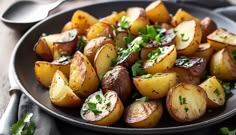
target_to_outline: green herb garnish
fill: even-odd
[[[221,127],[223,128],[220,128],[220,134],[223,135],[236,135],[236,129],[235,129],[231,131],[230,132],[229,128],[225,127]]]
[[[138,60],[135,64],[133,64],[131,68],[132,72],[133,77],[134,76],[143,75],[144,73],[144,69],[142,67],[142,60]]]
[[[144,97],[137,99],[135,100],[137,101],[141,101],[146,102],[150,99],[148,97],[144,96]]]
[[[148,74],[140,76],[144,79],[147,79],[152,77],[154,75],[151,74]]]
[[[96,106],[97,104],[96,103],[88,102],[87,104],[88,106],[90,111],[91,111],[96,115],[100,113],[102,113],[102,111],[97,110]]]
[[[214,92],[217,96],[220,96],[221,94],[218,88],[216,88]]]
[[[46,33],[42,33],[41,36],[42,37],[44,37],[48,35]]]
[[[129,27],[129,22],[127,17],[125,16],[124,15],[118,23],[118,26],[122,28],[123,29],[128,29]]]
[[[186,102],[186,98],[184,96],[184,98],[181,96],[179,96],[180,105],[187,104]]]
[[[123,39],[126,44],[128,44],[132,42],[133,41],[133,37],[131,33],[130,32],[129,30],[128,33],[127,37],[124,37]]]
[[[23,115],[23,117],[14,124],[12,126],[10,130],[12,135],[33,135],[34,132],[36,127],[34,123],[34,122],[31,121],[32,116],[33,118],[33,113],[27,113]]]
[[[188,112],[189,108],[186,107],[184,108],[185,112]]]
[[[231,89],[230,82],[221,82],[222,87],[223,87],[226,94],[230,94],[231,93]]]
[[[148,56],[149,60],[153,63],[155,63],[158,57],[161,53],[161,52],[160,48],[158,48],[154,50],[149,53]]]
[[[115,33],[116,36],[118,33],[119,33],[117,28],[115,27],[117,26],[111,25],[112,28],[114,33]]]
[[[85,46],[87,42],[87,41],[84,37],[80,37],[77,43],[77,50],[78,50],[82,52],[83,52]]]
[[[101,105],[102,101],[102,97],[100,95],[96,95],[96,98],[99,104],[100,103]]]
[[[220,38],[225,39],[227,38],[227,35],[221,36],[223,35],[219,36]]]

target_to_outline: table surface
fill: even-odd
[[[0,58],[2,58],[0,61],[0,108],[0,119],[3,114],[9,101],[10,97],[8,91],[10,87],[9,81],[8,78],[8,70],[10,57],[13,50],[17,42],[23,34],[23,33],[20,32],[9,28],[6,26],[0,21],[0,39],[1,43],[0,48]],[[53,14],[55,12],[56,12],[69,9],[74,7],[92,4],[96,2],[107,1],[105,0],[68,0],[70,1],[64,3],[60,6],[54,10],[53,10],[51,14]],[[17,0],[0,0],[0,16],[6,9],[6,8],[14,2]],[[52,2],[57,0],[42,0],[39,2],[44,2],[42,3],[48,2]]]

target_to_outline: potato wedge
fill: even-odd
[[[73,24],[72,25],[71,21],[70,21],[66,23],[63,28],[62,31],[63,32],[74,29]]]
[[[178,54],[186,55],[190,55],[194,53],[198,48],[201,41],[201,38],[202,34],[200,25],[195,22],[196,21],[190,20],[192,21],[185,21],[179,24],[175,29],[177,32],[176,43],[176,47]]]
[[[102,22],[98,22],[90,26],[87,32],[87,39],[90,40],[94,39],[98,37],[107,37],[112,38],[113,36],[113,30],[110,24],[109,24]]]
[[[106,44],[111,44],[115,45],[115,43],[111,38],[103,37],[99,37],[94,39],[93,39],[87,42],[86,46],[84,47],[84,51],[83,51],[85,56],[87,57],[92,64],[94,64],[94,58],[96,54],[100,47],[101,47]]]
[[[202,19],[200,23],[202,32],[202,37],[201,41],[202,43],[206,43],[207,41],[207,36],[213,32],[217,29],[217,26],[213,19],[212,19],[209,17],[204,17],[206,18]]]
[[[210,108],[214,108],[219,107],[224,105],[225,101],[225,94],[224,89],[220,83],[216,78],[214,75],[213,77],[209,78],[199,85],[199,86],[203,88],[207,94],[208,99],[207,102],[207,107]]]
[[[81,112],[81,117],[85,120],[94,124],[106,126],[109,126],[117,122],[121,117],[123,113],[124,109],[124,107],[116,92],[112,91],[107,91],[104,95],[101,91],[97,91],[88,97],[82,107]]]
[[[126,11],[121,11],[119,12],[114,12],[110,15],[105,17],[100,20],[102,22],[104,22],[108,24],[116,26],[119,20],[122,20],[120,19],[124,16],[126,16]]]
[[[150,99],[158,99],[166,96],[169,89],[176,85],[176,73],[172,72],[174,73],[157,73],[153,75],[149,74],[141,76],[135,77],[133,78],[133,82],[136,88],[142,96],[145,96],[149,98]]]
[[[218,51],[222,49],[227,46],[229,48],[233,51],[236,51],[236,35],[231,33],[224,29],[218,29],[214,31],[214,32],[207,36],[207,41],[214,49],[214,50]]]
[[[77,28],[79,35],[82,35],[86,33],[86,29],[87,29],[92,25],[98,22],[98,19],[88,13],[81,10],[77,10],[76,13],[75,11],[71,19],[71,22],[74,28]]]
[[[159,122],[161,118],[163,113],[163,109],[162,104],[160,101],[149,101],[145,102],[141,101],[135,101],[135,102],[128,106],[125,112],[125,121],[129,126],[137,128],[151,128],[155,126]]]
[[[137,7],[130,7],[132,8],[128,8],[127,11],[127,16],[129,19],[130,27],[129,29],[132,34],[137,35],[138,35],[139,32],[138,32],[140,28],[142,28],[146,26],[147,25],[149,25],[149,20],[145,13],[145,10],[143,8]]]
[[[180,8],[173,17],[171,21],[172,26],[176,27],[177,25],[185,21],[187,21],[194,20],[199,26],[200,22],[199,18],[196,17],[192,15],[186,11]]]
[[[97,52],[94,59],[94,67],[96,71],[98,76],[100,79],[101,80],[102,78],[108,70],[110,70],[113,64],[112,60],[116,58],[117,58],[117,54],[116,47],[112,44],[106,44],[100,48]]]
[[[204,44],[200,44],[197,50],[193,55],[193,56],[197,57],[201,57],[207,59],[205,60],[209,61],[214,52],[214,49],[213,48],[210,44],[206,43],[202,43]]]
[[[170,22],[171,18],[169,14],[169,12],[162,1],[163,0],[157,0],[153,2],[148,5],[145,9],[146,14],[147,16],[151,21],[155,23],[155,22],[162,23],[166,23]]]
[[[130,98],[131,93],[132,89],[132,83],[127,70],[125,67],[121,66],[117,65],[119,66],[116,66],[111,70],[106,73],[103,78],[101,84],[103,91],[106,92],[106,90],[112,90],[116,92],[120,98],[123,104],[127,103],[127,102]]]
[[[34,68],[35,76],[39,83],[43,85],[45,87],[49,87],[51,84],[53,77],[54,73],[58,70],[62,71],[66,76],[67,77],[69,77],[70,70],[70,66],[71,62],[70,60],[66,60],[68,61],[56,62],[57,61],[52,62],[40,61],[36,61],[35,64]],[[64,59],[63,57],[62,59]]]
[[[211,75],[215,76],[219,79],[228,81],[235,80],[236,78],[236,65],[235,61],[230,52],[227,48],[224,48],[214,54],[211,59],[210,64],[210,71]]]
[[[199,118],[205,114],[207,105],[207,95],[203,89],[203,88],[200,87],[196,85],[185,83],[181,83],[174,87],[168,92],[166,100],[166,104],[168,111],[172,118],[179,122],[185,123],[186,122],[190,122],[195,120]]]
[[[68,85],[68,80],[66,76],[59,70],[57,70],[54,75],[52,81],[52,83],[49,90],[49,95],[50,99],[52,102],[54,104],[61,107],[76,107],[80,105],[81,101],[80,99],[73,91]]]
[[[91,94],[98,90],[99,81],[96,73],[93,67],[85,55],[84,55],[79,51],[77,51],[74,55],[71,62],[70,69],[69,85],[78,96],[82,98],[86,98],[87,97]]]
[[[166,71],[172,67],[175,63],[175,62],[177,55],[176,49],[174,45],[170,45],[172,46],[168,46],[157,48],[156,50],[152,51],[150,58],[144,62],[143,67],[145,72],[148,73],[153,74],[158,72],[162,72]]]
[[[125,31],[119,31],[115,37],[114,39],[115,41],[116,46],[122,48],[126,49],[127,47],[126,43],[124,39],[124,38],[128,37],[128,33]]]

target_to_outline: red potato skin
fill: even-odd
[[[127,68],[131,67],[139,58],[139,53],[131,52],[126,58],[116,64],[123,66]]]
[[[207,42],[207,36],[213,32],[217,29],[217,25],[214,21],[214,19],[213,21],[210,17],[206,17],[202,20],[201,20],[200,24],[202,32],[202,37],[201,42],[203,43]]]

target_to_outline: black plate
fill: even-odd
[[[193,123],[183,124],[176,122],[165,112],[164,115],[160,123],[154,128],[140,129],[134,128],[130,128],[126,126],[121,122],[116,125],[112,127],[108,127],[95,125],[88,123],[81,119],[79,109],[65,109],[59,108],[53,105],[50,101],[48,91],[47,89],[41,87],[36,80],[34,73],[34,62],[38,59],[32,49],[35,44],[42,33],[52,34],[53,33],[59,33],[65,23],[66,23],[70,20],[73,13],[76,9],[73,9],[68,11],[55,15],[37,24],[26,33],[20,40],[17,44],[12,56],[12,60],[14,67],[15,78],[18,84],[24,93],[34,102],[51,115],[69,123],[76,125],[80,127],[98,131],[113,133],[132,134],[148,134],[169,133],[178,132],[196,129],[208,126],[217,123],[226,119],[232,116],[236,113],[236,93],[231,96],[226,102],[225,106],[206,114],[202,118],[198,120]],[[168,2],[165,3],[171,13],[174,14],[177,9],[181,8],[200,18],[208,16],[214,19],[217,23],[218,27],[222,27],[227,29],[232,32],[236,33],[236,24],[232,21],[226,18],[211,11],[198,7]],[[102,3],[93,5],[80,8],[99,18],[106,16],[112,13],[112,11],[119,11],[124,10],[128,7],[134,6],[145,7],[151,2],[149,1],[119,1],[115,2]]]

